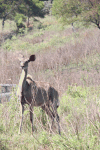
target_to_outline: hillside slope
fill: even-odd
[[[35,131],[33,137],[30,136],[31,129],[29,121],[29,115],[27,105],[26,107],[24,120],[23,131],[22,135],[17,134],[18,130],[20,114],[19,108],[19,104],[15,95],[13,94],[11,102],[4,105],[0,104],[0,132],[1,136],[0,143],[1,149],[14,149],[18,150],[23,149],[30,149],[49,150],[53,149],[56,150],[83,149],[81,150],[93,149],[97,150],[100,149],[100,90],[100,47],[100,31],[92,25],[86,28],[80,24],[75,24],[75,32],[73,32],[72,27],[69,25],[64,26],[60,24],[51,16],[47,16],[43,19],[37,18],[38,21],[33,21],[33,30],[29,31],[26,30],[25,33],[15,34],[15,26],[13,22],[7,21],[4,31],[0,32],[0,38],[1,42],[0,49],[0,83],[10,83],[17,84],[20,76],[21,71],[19,67],[18,55],[21,53],[26,57],[32,54],[36,54],[36,60],[34,63],[30,63],[29,68],[29,72],[33,77],[34,80],[46,81],[51,83],[58,91],[60,95],[60,107],[58,108],[58,112],[60,116],[61,136],[59,136],[54,128],[52,135],[49,130],[50,125],[50,121],[43,111],[39,108],[34,108],[34,125]]]

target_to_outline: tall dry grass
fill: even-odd
[[[96,86],[100,84],[99,62],[100,62],[99,58],[100,52],[100,34],[98,29],[93,28],[91,29],[87,29],[78,33],[78,37],[76,32],[73,36],[73,39],[68,42],[62,46],[54,48],[52,45],[47,52],[43,49],[43,53],[41,49],[41,51],[36,53],[36,60],[34,63],[30,63],[29,66],[29,72],[33,77],[34,80],[41,80],[46,81],[51,83],[56,87],[59,92],[63,93],[67,89],[68,85],[76,84],[79,85],[85,85],[89,86],[92,85]],[[21,70],[19,67],[18,54],[21,53],[27,57],[31,54],[27,52],[29,51],[18,51],[14,52],[12,51],[8,51],[1,49],[0,52],[0,71],[1,69],[0,78],[0,83],[9,83],[18,84],[19,77],[21,72]],[[40,42],[40,40],[41,36],[38,36],[36,42]]]

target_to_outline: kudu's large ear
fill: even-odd
[[[35,61],[36,58],[35,55],[31,55],[29,59],[29,63],[31,61]]]

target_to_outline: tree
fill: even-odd
[[[0,0],[0,17],[2,20],[2,30],[4,27],[5,20],[9,18],[15,20],[14,18],[16,15],[17,14],[18,16],[18,12],[20,14],[23,14],[28,17],[28,19],[33,16],[38,16],[42,17],[45,15],[42,12],[43,7],[44,5],[43,6],[44,3],[38,0]]]
[[[43,17],[44,17],[44,12],[43,14],[42,10],[44,6],[44,3],[38,0],[24,0],[24,1],[20,6],[19,8],[18,6],[18,12],[23,14],[28,17],[28,25],[29,23],[29,18],[32,17],[36,16]]]
[[[4,24],[6,19],[12,14],[10,13],[14,13],[17,7],[20,5],[21,1],[22,0],[17,1],[19,0],[6,0],[8,1],[4,0],[0,0],[0,17],[2,20],[2,30],[4,28]]]
[[[83,12],[82,16],[84,21],[89,24],[89,23],[93,23],[94,24],[100,29],[100,1],[98,0],[87,0],[84,5],[83,10]]]
[[[54,15],[58,18],[65,23],[68,22],[68,23],[72,23],[76,21],[76,20],[80,21],[80,19],[84,21],[84,22],[88,24],[90,23],[94,23],[100,30],[100,0],[73,0],[75,1],[71,0],[54,0],[52,10],[53,15]]]
[[[78,0],[73,0],[75,1],[71,0],[54,0],[52,8],[52,14],[54,15],[62,21],[65,22],[67,21],[69,23],[73,23],[73,20],[74,22],[77,18],[79,14],[80,15],[82,10],[81,6],[81,2]]]

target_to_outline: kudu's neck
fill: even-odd
[[[27,73],[28,69],[22,69],[22,71],[19,82],[18,89],[18,90],[21,95],[22,91],[24,91],[26,86],[26,81]]]
[[[26,86],[26,82],[27,72],[28,69],[22,69],[21,77],[20,77],[22,88],[22,90],[24,90]]]

